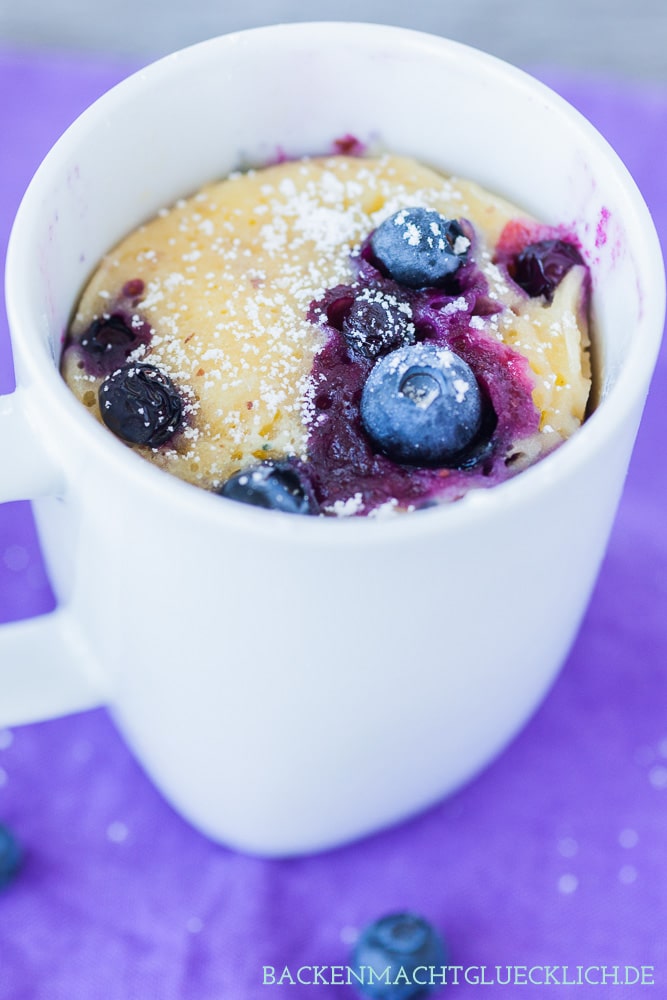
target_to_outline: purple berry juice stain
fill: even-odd
[[[611,217],[609,209],[603,206],[600,213],[600,217],[596,227],[595,246],[598,250],[607,243],[610,218]]]
[[[402,508],[428,507],[439,499],[456,500],[471,488],[494,486],[515,474],[505,459],[513,443],[538,431],[540,415],[532,399],[533,379],[527,359],[470,324],[473,317],[493,314],[499,307],[488,297],[488,282],[472,259],[459,269],[456,292],[449,295],[435,289],[415,291],[384,277],[371,263],[367,242],[356,261],[357,280],[349,285],[339,285],[311,304],[309,318],[329,332],[326,344],[314,359],[312,375],[317,388],[308,442],[308,474],[320,508],[332,507],[360,494],[357,514],[365,514],[393,500]],[[444,346],[460,356],[474,372],[486,404],[480,440],[470,449],[469,464],[463,460],[460,468],[428,469],[402,466],[374,452],[361,424],[360,405],[362,390],[374,362],[350,350],[340,330],[354,300],[366,288],[409,304],[418,339]]]

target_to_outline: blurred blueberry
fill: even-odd
[[[386,916],[367,926],[361,933],[354,950],[351,964],[359,976],[363,975],[363,985],[356,986],[363,994],[376,1000],[406,1000],[426,993],[436,987],[428,985],[432,968],[438,975],[448,960],[447,950],[441,937],[425,919],[412,913],[400,913]],[[368,972],[371,968],[375,975],[371,978]],[[434,976],[436,985],[441,985]]]
[[[0,823],[0,889],[3,888],[11,882],[17,873],[22,864],[23,854],[21,847],[12,832],[5,826]]]

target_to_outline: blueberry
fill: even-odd
[[[140,341],[137,334],[126,322],[122,315],[115,314],[95,319],[79,339],[80,346],[89,354],[97,359],[112,353],[120,361],[124,360]]]
[[[352,966],[364,984],[358,988],[367,996],[381,1000],[407,1000],[428,991],[431,971],[440,974],[448,959],[447,951],[441,937],[424,918],[410,913],[402,913],[386,916],[366,927],[359,937],[352,956]]]
[[[112,432],[128,443],[156,447],[164,443],[173,435],[180,425],[182,417],[182,400],[175,386],[164,372],[150,364],[135,363],[125,365],[106,378],[99,389],[99,401],[101,417]]]
[[[408,304],[399,302],[395,297],[381,292],[365,289],[353,303],[342,324],[342,331],[349,346],[353,351],[373,360],[402,346],[414,343],[415,337],[415,329],[411,321],[412,311]]]
[[[532,297],[545,296],[548,303],[552,301],[555,289],[571,268],[576,265],[585,265],[580,253],[573,244],[557,239],[547,239],[528,245],[509,263],[508,270],[514,281]]]
[[[23,855],[21,847],[12,832],[5,826],[0,823],[0,888],[2,888],[11,882],[21,866]]]
[[[291,514],[308,514],[313,513],[311,501],[306,488],[296,469],[286,462],[266,461],[234,474],[219,490],[220,495],[229,499],[268,509],[276,510]]]
[[[466,362],[446,348],[430,343],[419,343],[395,351],[381,359],[372,370],[363,388],[361,400],[361,415],[363,427],[374,446],[387,457],[398,463],[423,467],[453,467],[463,452],[474,440],[481,426],[482,414],[481,394],[474,374]]]
[[[371,236],[370,245],[372,253],[381,270],[399,283],[414,288],[443,286],[457,271],[466,258],[470,242],[458,221],[447,219],[438,212],[418,207],[401,209],[382,223]]]

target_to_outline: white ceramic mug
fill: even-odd
[[[542,698],[571,645],[603,555],[657,352],[664,315],[664,279],[657,237],[646,207],[623,165],[596,131],[566,103],[533,79],[487,55],[439,38],[379,25],[319,23],[270,27],[214,39],[161,60],[122,83],[91,107],[56,144],[31,183],[13,229],[7,266],[8,302],[18,389],[0,400],[1,500],[31,498],[58,606],[53,614],[0,629],[0,722],[15,723],[104,703],[147,772],[177,809],[208,835],[244,850],[271,855],[312,851],[341,843],[412,814],[464,782],[506,745]],[[557,452],[504,485],[471,494],[461,502],[386,521],[295,518],[229,502],[172,478],[135,455],[84,411],[58,375],[58,357],[71,309],[94,264],[118,239],[165,204],[244,163],[261,163],[276,155],[321,152],[346,132],[482,183],[550,223],[574,223],[591,265],[600,404],[581,430]]]

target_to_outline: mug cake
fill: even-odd
[[[81,296],[65,340],[60,370],[71,389],[92,414],[141,456],[182,479],[225,497],[290,513],[331,516],[379,515],[411,511],[460,498],[472,489],[493,486],[522,471],[558,447],[584,421],[590,392],[589,273],[574,233],[543,224],[472,181],[444,175],[412,159],[398,155],[359,156],[351,139],[335,155],[292,160],[233,174],[160,211],[104,257]]]

